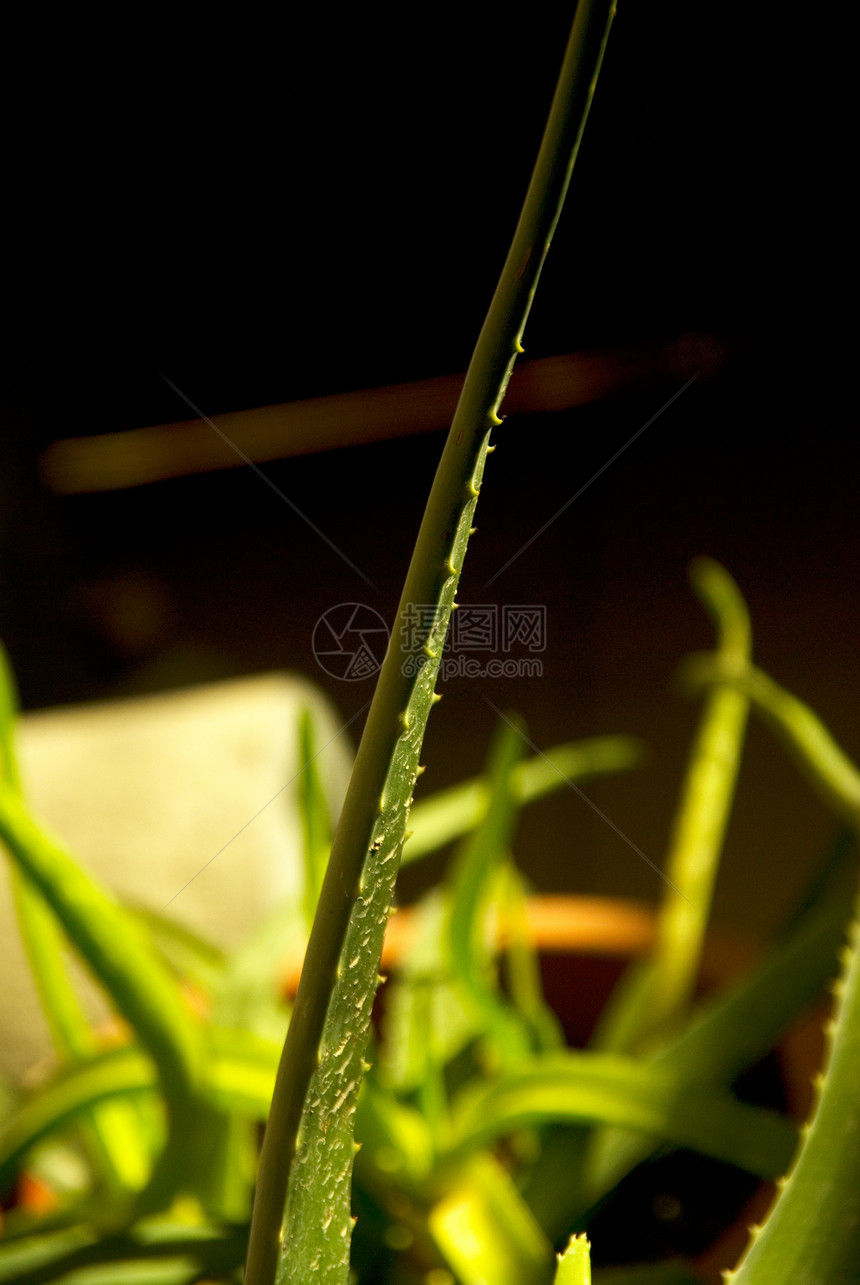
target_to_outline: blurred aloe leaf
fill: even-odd
[[[512,796],[521,806],[537,800],[581,780],[630,770],[641,763],[644,753],[641,743],[630,737],[608,736],[564,743],[514,765],[509,776]],[[462,837],[478,823],[486,807],[487,782],[483,776],[451,787],[416,802],[410,816],[411,833],[404,847],[403,865],[410,864]]]
[[[553,1122],[620,1124],[656,1139],[692,1148],[765,1177],[778,1176],[790,1161],[797,1143],[797,1130],[791,1122],[772,1112],[743,1105],[718,1089],[685,1083],[681,1075],[628,1057],[575,1051],[548,1055],[485,1086],[470,1086],[454,1103],[451,1154],[455,1156],[526,1127]]]
[[[89,1056],[99,1047],[99,1041],[76,994],[67,965],[68,942],[40,890],[32,884],[25,870],[12,866],[11,885],[22,942],[57,1054],[64,1063]],[[79,1122],[98,1183],[117,1195],[138,1191],[144,1186],[151,1172],[153,1141],[138,1113],[121,1102],[104,1103]],[[11,792],[21,795],[21,781],[15,746],[15,722],[18,704],[17,693],[5,650],[0,646],[0,774]]]
[[[463,1285],[546,1285],[551,1248],[504,1167],[490,1153],[479,1153],[460,1169],[443,1196],[431,1210],[428,1219],[431,1232],[445,1259]]]
[[[559,1257],[553,1285],[591,1285],[590,1244],[584,1235],[576,1235],[571,1237],[564,1251]]]

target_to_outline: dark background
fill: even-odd
[[[437,6],[400,12],[347,8],[121,13],[112,27],[73,15],[12,32],[7,46],[10,230],[6,251],[0,623],[27,708],[280,667],[319,679],[347,719],[370,697],[371,683],[340,683],[319,671],[310,648],[314,622],[334,603],[359,600],[391,619],[442,440],[440,434],[267,464],[264,472],[373,581],[373,590],[249,468],[108,494],[57,498],[39,481],[38,455],[54,439],[185,419],[189,413],[160,370],[207,414],[464,370],[501,266],[542,130],[570,19],[567,6],[535,4],[505,22],[488,6]],[[668,385],[582,409],[505,422],[490,460],[459,600],[546,605],[548,637],[542,679],[450,680],[427,733],[425,790],[479,769],[497,717],[486,701],[522,711],[539,746],[597,732],[635,732],[651,745],[649,764],[633,776],[588,786],[589,795],[651,860],[661,862],[696,707],[672,687],[679,660],[711,640],[707,620],[685,585],[689,559],[706,552],[731,569],[751,605],[759,663],[817,707],[851,753],[859,754],[857,447],[853,429],[853,209],[846,178],[855,149],[838,9],[799,31],[770,6],[622,2],[568,202],[525,337],[529,357],[700,333],[714,335],[732,355],[720,375],[691,385],[496,581],[487,582],[679,389]],[[756,931],[778,920],[826,843],[831,823],[765,731],[753,726],[716,909],[724,925]],[[657,898],[655,873],[570,791],[524,818],[517,851],[537,884]]]

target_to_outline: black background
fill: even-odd
[[[437,435],[267,464],[265,473],[374,582],[372,591],[251,469],[236,470],[109,495],[54,498],[39,481],[38,454],[53,439],[184,419],[188,412],[160,370],[207,414],[464,370],[512,232],[549,103],[570,17],[565,6],[536,4],[505,19],[487,5],[380,8],[123,10],[108,22],[77,13],[31,20],[8,33],[6,276],[0,622],[27,708],[270,668],[299,669],[325,684],[346,720],[370,697],[370,684],[342,684],[320,672],[309,646],[314,623],[330,605],[359,599],[391,619],[442,439]],[[590,796],[650,859],[660,863],[696,706],[676,693],[671,679],[685,651],[709,646],[709,624],[685,585],[689,559],[706,552],[730,568],[751,604],[759,662],[818,708],[851,752],[859,753],[857,451],[853,428],[853,210],[847,179],[855,149],[839,6],[800,30],[772,6],[622,2],[572,188],[525,338],[529,357],[700,332],[716,335],[734,355],[720,376],[691,386],[487,590],[485,584],[679,389],[668,386],[585,409],[504,423],[488,468],[459,600],[546,605],[548,636],[542,679],[450,680],[427,733],[425,790],[479,769],[497,717],[486,701],[521,710],[538,745],[601,732],[635,731],[652,746],[648,766],[634,776],[588,787]],[[831,823],[765,732],[753,727],[716,910],[724,923],[745,931],[775,922],[825,844]],[[657,897],[657,876],[569,791],[524,819],[517,851],[538,885]]]

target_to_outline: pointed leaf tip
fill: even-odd
[[[553,1285],[591,1285],[590,1244],[585,1233],[572,1236],[563,1254],[557,1256],[558,1263]]]

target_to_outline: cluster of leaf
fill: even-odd
[[[763,1058],[798,1014],[822,995],[836,970],[856,880],[854,846],[847,838],[838,844],[813,892],[759,969],[706,1003],[693,1004],[705,930],[740,758],[750,698],[764,705],[741,681],[757,674],[749,662],[749,627],[744,603],[727,573],[704,559],[694,567],[694,584],[717,625],[718,649],[708,668],[699,661],[698,681],[708,689],[681,796],[670,850],[655,949],[647,964],[628,970],[602,1017],[588,1049],[569,1049],[541,994],[539,966],[526,929],[527,892],[511,858],[511,839],[521,796],[519,782],[528,738],[514,719],[504,719],[484,775],[482,808],[474,829],[459,843],[445,883],[422,902],[409,958],[386,990],[384,1018],[357,1121],[355,1266],[365,1280],[418,1285],[443,1263],[438,1280],[473,1285],[545,1285],[552,1277],[552,1251],[572,1233],[591,1229],[610,1195],[635,1167],[669,1148],[687,1148],[762,1178],[778,1178],[787,1171],[797,1146],[797,1128],[781,1114],[740,1102],[732,1090],[741,1072]],[[817,779],[836,774],[837,751],[812,715],[771,684],[776,720],[789,738],[799,709],[816,734],[800,736],[800,753]],[[698,1281],[691,1265],[613,1273],[612,1281]],[[852,770],[839,757],[841,800]],[[822,1187],[809,1195],[811,1207],[826,1196]],[[788,1285],[794,1275],[759,1277]],[[624,1241],[623,1223],[610,1233]]]
[[[835,971],[854,874],[844,852],[830,863],[809,901],[758,970],[704,1005],[692,1003],[708,909],[751,700],[780,726],[839,813],[856,823],[856,774],[808,711],[749,665],[746,611],[729,577],[714,563],[697,566],[696,585],[718,624],[719,650],[696,670],[708,691],[679,806],[655,950],[648,963],[626,973],[587,1049],[570,1049],[541,993],[539,963],[527,928],[527,890],[510,854],[518,808],[546,792],[636,763],[637,746],[621,737],[572,744],[529,757],[523,727],[504,718],[483,777],[415,805],[404,861],[456,844],[447,876],[412,912],[415,936],[385,989],[356,1115],[353,1269],[357,1281],[404,1285],[546,1285],[554,1277],[554,1248],[590,1226],[611,1191],[635,1167],[667,1146],[694,1150],[766,1179],[786,1173],[797,1144],[796,1126],[770,1110],[742,1103],[731,1090],[741,1071],[765,1055],[795,1016],[821,995]],[[318,749],[310,716],[301,724],[303,770],[297,802],[305,834],[305,898],[277,910],[230,956],[163,919],[115,904],[30,817],[20,789],[13,750],[11,683],[3,692],[0,835],[12,858],[20,924],[58,1055],[57,1071],[34,1092],[5,1086],[0,1158],[4,1190],[21,1192],[21,1174],[48,1185],[52,1207],[36,1214],[23,1202],[8,1211],[0,1252],[0,1283],[240,1281],[261,1125],[267,1115],[289,1011],[280,984],[285,945],[302,941],[309,927],[331,839],[330,809],[315,766]],[[856,1007],[848,974],[841,1031],[819,1117],[836,1113],[822,1144],[830,1155],[858,1111]],[[84,959],[123,1022],[123,1038],[104,1038],[86,1019],[68,977],[64,956],[70,943]],[[826,1161],[816,1187],[803,1177],[803,1155],[792,1181],[817,1220],[850,1218],[851,1182]],[[693,1268],[673,1265],[611,1274],[611,1281],[695,1282]],[[558,1282],[588,1280],[582,1240],[575,1240],[557,1270]],[[796,1278],[787,1270],[748,1278],[787,1285]]]
[[[241,947],[228,954],[161,915],[118,904],[28,812],[14,758],[14,686],[4,661],[0,713],[3,779],[0,785],[0,835],[9,854],[20,929],[56,1049],[56,1068],[35,1090],[3,1085],[0,1130],[0,1182],[8,1204],[0,1247],[0,1281],[26,1283],[68,1279],[82,1285],[108,1281],[171,1282],[238,1279],[244,1260],[261,1125],[266,1120],[290,1009],[283,985],[284,961],[300,951],[312,921],[331,839],[331,801],[325,796],[316,764],[319,753],[313,716],[306,712],[298,729],[303,770],[295,799],[304,835],[304,896],[274,910]],[[634,763],[637,750],[624,738],[604,738],[559,748],[521,763],[509,784],[520,804],[559,788],[567,779],[619,770]],[[485,782],[475,779],[416,807],[412,858],[416,860],[473,829],[484,809]],[[70,945],[101,984],[119,1021],[108,1030],[92,1027],[67,972]],[[367,1148],[376,1169],[409,1138],[398,1131],[411,1116],[405,1106],[382,1127],[374,1107],[382,1101],[370,1086],[361,1104],[359,1125],[382,1139],[379,1148]]]

